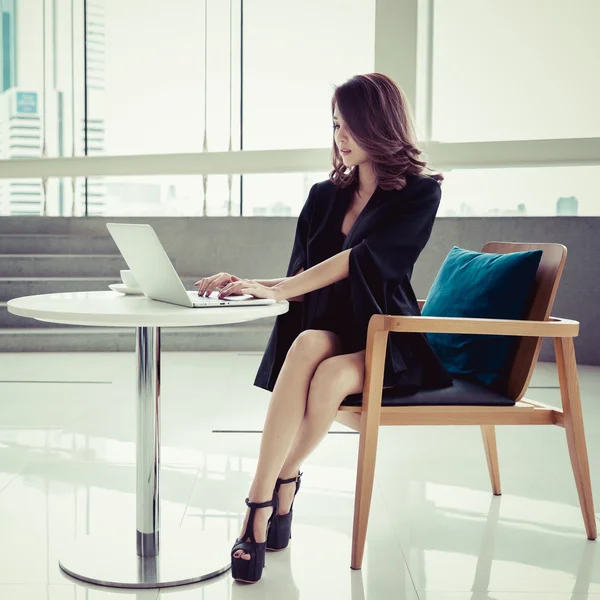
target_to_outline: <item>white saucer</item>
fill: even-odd
[[[108,287],[113,291],[127,295],[142,295],[143,293],[140,288],[130,288],[126,286],[122,283],[118,283],[116,284],[110,284]]]

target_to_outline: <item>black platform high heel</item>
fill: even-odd
[[[267,550],[274,551],[284,550],[288,545],[291,538],[291,530],[293,511],[293,505],[296,495],[300,489],[302,472],[299,472],[297,476],[292,478],[283,480],[278,478],[275,487],[275,495],[277,495],[281,485],[296,483],[296,489],[294,495],[294,499],[290,507],[290,511],[284,515],[275,515],[269,529],[266,545]]]
[[[267,534],[278,510],[278,498],[275,493],[271,501],[260,503],[250,502],[248,497],[245,501],[246,505],[251,509],[246,528],[244,533],[240,540],[236,540],[231,552],[231,565],[233,578],[237,581],[248,583],[254,583],[260,580],[265,563],[266,546],[266,542],[257,543],[254,534],[254,518],[257,509],[266,508],[272,506],[274,511],[268,521],[267,528]],[[233,555],[239,550],[250,555],[250,559],[246,560],[241,557],[237,558]],[[249,537],[250,541],[246,541]]]

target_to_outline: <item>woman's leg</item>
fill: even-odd
[[[335,356],[324,360],[317,368],[310,385],[306,413],[291,449],[278,476],[283,479],[295,477],[301,464],[319,444],[325,436],[334,420],[339,407],[347,395],[363,392],[365,351],[355,353]],[[294,497],[295,485],[281,486],[278,496],[280,501],[279,514],[286,514],[289,510]]]
[[[273,391],[262,435],[257,470],[249,492],[250,501],[263,502],[271,499],[276,480],[305,415],[309,386],[317,367],[325,360],[341,351],[341,344],[337,335],[329,331],[313,330],[306,330],[297,337],[289,350]],[[258,543],[266,540],[266,525],[272,509],[260,509],[255,515],[255,536]],[[237,551],[236,557],[251,558],[248,554]],[[248,512],[239,538],[245,531]]]

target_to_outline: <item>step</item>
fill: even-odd
[[[105,236],[109,235],[106,223],[111,222],[139,224],[150,224],[158,231],[169,232],[168,238],[175,236],[180,232],[192,236],[200,231],[226,232],[230,230],[232,218],[236,221],[240,221],[239,217],[212,216],[208,219],[200,216],[193,217],[151,216],[142,215],[125,217],[121,216],[57,217],[45,217],[34,215],[28,216],[3,216],[0,220],[0,234],[32,234],[36,235],[40,232],[54,235]],[[246,220],[250,225],[254,224],[256,231],[264,231],[266,225],[268,230],[274,217],[253,217]]]
[[[28,234],[0,234],[0,254],[118,254],[118,250],[112,238],[108,235],[80,235]]]
[[[65,328],[23,329],[16,328],[0,329],[0,352],[62,352],[135,351],[135,334],[133,328],[76,327]],[[165,351],[264,351],[275,319],[263,319],[256,322],[218,326],[179,328],[163,328],[161,334],[161,349]]]
[[[86,291],[104,291],[108,289],[108,284],[119,283],[120,279],[118,273],[113,277],[39,277],[35,278],[29,277],[0,277],[0,303],[11,299],[24,296],[52,293]],[[199,279],[196,277],[183,277],[182,280],[187,290],[194,290],[193,283]]]
[[[29,215],[25,216],[3,216],[0,220],[0,234],[36,234],[40,232],[56,235],[109,235],[106,226],[106,222],[117,221],[137,223],[148,222],[145,217],[122,218],[118,217],[112,218],[92,216],[86,217],[47,217],[36,215]]]
[[[119,270],[128,268],[126,263],[120,254],[103,254],[99,255],[73,254],[31,254],[27,255],[17,254],[0,254],[0,272],[4,278],[11,277],[115,277],[119,278]]]
[[[72,219],[61,217],[47,217],[31,215],[29,216],[3,216],[0,220],[0,233],[5,234],[20,234],[24,233],[31,234],[36,234],[40,231],[59,235],[72,233],[71,228],[71,223]]]

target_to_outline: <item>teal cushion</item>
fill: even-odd
[[[481,253],[462,249],[455,246],[444,261],[427,297],[422,315],[429,316],[508,319],[518,320],[526,317],[531,304],[537,270],[542,256],[541,250],[503,254]],[[506,392],[509,371],[518,338],[507,336],[448,334],[427,334],[430,344],[449,372],[456,376],[485,386],[501,393]]]

